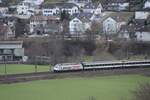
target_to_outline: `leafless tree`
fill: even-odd
[[[58,37],[54,34],[55,35],[52,35],[49,39],[48,45],[49,55],[51,58],[51,63],[54,64],[58,63],[63,62],[64,58],[63,53],[64,43],[64,39],[62,37]]]
[[[135,100],[150,100],[150,83],[145,83],[147,84],[140,85],[138,89],[135,91],[134,90]]]

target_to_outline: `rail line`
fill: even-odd
[[[76,77],[85,77],[102,76],[117,75],[134,74],[139,74],[143,75],[150,76],[150,68],[128,68],[124,69],[109,69],[93,70],[82,71],[70,72],[63,72],[59,73],[49,72],[45,72],[29,73],[20,74],[10,75],[1,75],[0,78],[0,84],[9,84],[23,82],[27,82],[37,80],[55,79],[71,78]]]

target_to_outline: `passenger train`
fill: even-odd
[[[108,69],[123,68],[130,68],[145,67],[150,68],[150,60],[144,60],[142,61],[101,61],[89,62],[73,63],[67,63],[57,64],[51,69],[55,72],[68,71],[74,71],[85,70],[89,70],[104,69]]]

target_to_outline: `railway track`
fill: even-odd
[[[139,74],[143,75],[150,76],[150,68],[127,68],[125,69],[110,69],[94,70],[81,71],[71,72],[65,72],[57,73],[49,72],[45,72],[29,73],[22,74],[8,75],[1,75],[0,78],[0,84],[8,84],[22,82],[27,82],[35,80],[39,80],[54,79],[73,78],[71,77],[86,77],[101,76],[116,75],[133,74]]]

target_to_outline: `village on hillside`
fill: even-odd
[[[1,54],[0,56],[0,60],[4,60],[3,57],[10,61],[17,60],[25,60],[29,57],[30,58],[38,57],[39,56],[44,57],[41,59],[51,59],[51,57],[62,56],[61,60],[65,56],[69,56],[89,55],[98,55],[94,52],[100,52],[96,49],[98,43],[105,44],[110,47],[103,47],[106,51],[110,51],[109,53],[118,54],[113,52],[114,48],[111,50],[111,43],[120,40],[128,42],[137,43],[150,43],[150,0],[88,0],[71,0],[65,1],[31,0],[18,0],[11,2],[11,0],[0,0],[0,50]],[[75,48],[70,46],[75,44],[67,42],[67,44],[61,48],[62,40],[57,38],[64,38],[63,42],[69,41],[79,40],[82,42],[84,42],[80,40],[86,40],[88,47],[84,46],[78,46],[85,43],[76,43],[78,44]],[[59,50],[63,48],[64,52],[60,54],[56,52],[56,55],[51,56],[55,50],[58,47],[52,48],[47,45],[60,45]],[[130,52],[130,50],[126,50],[126,54],[123,55],[126,56],[139,54],[136,52]],[[96,42],[96,47],[90,42],[94,39]],[[70,53],[66,52],[66,47],[70,48]],[[148,53],[145,51],[140,54],[144,55]],[[59,44],[53,44],[57,41]],[[121,41],[119,46],[123,45]],[[7,44],[10,48],[6,48]],[[90,47],[92,51],[88,51]],[[80,55],[77,51],[80,50]],[[114,46],[116,50],[117,47]],[[74,53],[73,50],[76,50]],[[120,57],[117,59],[121,59]]]
[[[0,0],[0,100],[150,100],[150,0]]]

